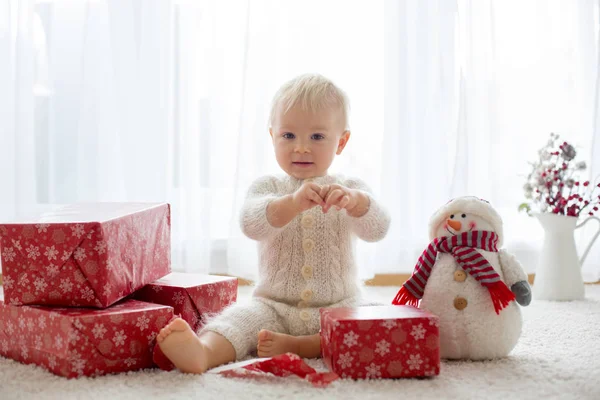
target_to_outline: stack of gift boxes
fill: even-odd
[[[197,274],[170,273],[170,208],[168,204],[102,203],[59,207],[19,222],[0,224],[0,251],[4,284],[4,300],[0,295],[0,355],[25,363],[37,364],[58,375],[67,377],[94,376],[151,367],[165,364],[164,356],[154,348],[156,335],[176,314],[185,319],[195,331],[210,317],[237,300],[237,279]],[[433,376],[439,374],[440,364],[437,316],[409,306],[369,307],[321,309],[321,343],[323,359],[330,370],[341,377],[359,379]]]
[[[194,329],[200,328],[208,315],[217,313],[237,299],[237,279],[197,274],[170,273],[170,208],[168,204],[101,203],[56,207],[27,219],[0,224],[0,245],[4,298],[0,298],[0,355],[20,361],[39,365],[58,375],[69,377],[92,376],[151,367],[156,335],[176,314],[186,319]]]

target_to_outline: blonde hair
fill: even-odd
[[[345,129],[348,129],[349,100],[345,92],[338,87],[330,80],[319,74],[303,74],[289,81],[282,85],[273,98],[269,120],[271,126],[276,113],[279,106],[281,106],[283,114],[287,113],[294,106],[299,105],[305,110],[315,111],[324,107],[337,108],[341,109]]]

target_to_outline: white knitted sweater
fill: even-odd
[[[366,214],[358,218],[348,216],[345,210],[338,211],[333,207],[325,215],[319,205],[298,215],[284,227],[276,228],[269,224],[266,215],[267,204],[278,197],[294,193],[304,181],[288,176],[267,176],[257,180],[251,185],[241,213],[241,226],[243,231],[249,238],[259,241],[259,278],[254,296],[300,308],[329,306],[351,298],[357,298],[360,292],[354,257],[354,240],[356,236],[370,242],[381,240],[387,232],[390,221],[389,215],[369,194],[370,206]],[[320,185],[337,183],[346,187],[371,192],[364,183],[356,179],[347,179],[336,174],[310,179]]]

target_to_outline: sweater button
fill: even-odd
[[[307,301],[311,299],[313,295],[313,291],[310,289],[305,289],[301,294],[301,298],[305,301]]]
[[[305,279],[309,279],[312,278],[313,274],[313,267],[309,265],[304,265],[302,268],[301,273],[302,271],[302,275]]]
[[[314,247],[314,241],[311,239],[304,239],[302,246],[306,253],[307,252],[311,252]]]
[[[302,217],[301,222],[302,227],[308,229],[308,228],[312,228],[314,224],[314,218],[312,215],[308,214]]]
[[[310,320],[310,313],[306,310],[303,309],[300,313],[300,318],[301,320],[306,321]]]
[[[468,303],[466,299],[462,297],[458,297],[454,299],[454,307],[458,310],[462,310],[466,308]]]

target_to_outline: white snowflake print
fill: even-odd
[[[5,248],[3,253],[2,254],[3,259],[6,261],[10,262],[14,261],[16,254],[13,248],[12,247],[8,247],[6,248]]]
[[[58,334],[55,338],[55,346],[58,350],[62,349],[63,344],[63,340],[61,336],[59,335]]]
[[[143,316],[138,317],[137,321],[136,326],[140,328],[140,331],[142,331],[148,328],[149,321],[150,321],[148,317],[145,315],[141,315]]]
[[[95,251],[100,255],[105,253],[107,245],[106,244],[104,241],[99,241],[94,248]]]
[[[38,246],[30,245],[29,248],[26,249],[27,255],[27,257],[32,259],[35,260],[41,255],[40,251]]]
[[[21,251],[22,249],[22,247],[19,240],[12,239],[13,246],[18,250]]]
[[[55,368],[57,364],[56,361],[56,357],[53,355],[49,355],[48,358],[48,364],[51,369]]]
[[[41,349],[42,345],[42,339],[40,335],[37,335],[35,339],[34,345],[36,349]]]
[[[127,337],[124,332],[124,330],[122,330],[120,331],[115,333],[115,336],[113,337],[113,341],[115,344],[115,346],[119,346],[124,345],[125,341],[125,340]]]
[[[25,330],[26,323],[24,319],[20,319],[19,322],[19,327],[22,331]]]
[[[64,262],[68,260],[71,256],[71,253],[68,251],[66,249],[63,253],[62,257],[61,255],[61,260]]]
[[[38,230],[38,233],[47,233],[47,228],[51,225],[47,224],[37,224],[35,225]]]
[[[214,288],[213,286],[209,286],[207,289],[207,290],[209,297],[213,297],[214,293]]]
[[[5,288],[12,288],[14,283],[14,281],[11,277],[7,276],[5,276],[4,279],[3,284]]]
[[[80,330],[84,329],[84,326],[80,319],[75,319],[73,322],[73,324],[76,328]]]
[[[71,362],[72,372],[76,373],[79,376],[83,375],[83,371],[86,363],[84,359],[80,358],[80,356],[77,356],[77,358],[71,360]]]
[[[20,278],[19,276],[19,283],[21,286],[25,286],[29,285],[30,281],[29,282],[28,276],[27,274],[23,274]]]
[[[148,341],[149,345],[153,342],[157,335],[157,333],[155,332],[153,332],[147,336]]]
[[[71,226],[72,232],[72,236],[77,236],[77,238],[81,238],[81,236],[85,233],[84,230],[84,226],[81,224],[77,224],[73,226]]]
[[[419,340],[424,339],[425,329],[424,329],[422,324],[417,325],[413,326],[411,334],[414,338],[415,340]]]
[[[104,287],[103,293],[105,297],[108,297],[112,292],[112,285],[111,287],[110,283],[106,283]]]
[[[439,327],[439,320],[436,318],[430,318],[429,323],[430,327],[431,326]]]
[[[129,367],[133,366],[136,362],[137,361],[133,358],[128,358],[124,361],[127,366],[128,367]]]
[[[60,288],[63,292],[64,293],[71,292],[71,291],[73,287],[73,283],[67,278],[61,280]]]
[[[46,319],[43,315],[39,317],[38,321],[38,325],[41,330],[45,329],[46,325]]]
[[[96,339],[102,339],[107,331],[103,324],[96,323],[92,331],[93,334]]]
[[[80,262],[86,258],[85,249],[81,247],[79,247],[75,250],[74,254],[74,258],[78,261]]]
[[[86,286],[86,287],[81,290],[81,295],[84,300],[89,301],[93,300],[95,296],[94,297],[94,293],[92,289]]]
[[[4,339],[0,342],[0,346],[3,353],[7,353],[8,351],[8,341],[5,339]]]
[[[397,326],[397,321],[395,320],[386,320],[381,323],[381,325],[386,329],[391,329]]]
[[[390,343],[385,340],[381,340],[376,344],[376,348],[375,352],[381,355],[382,356],[386,355],[385,354],[390,352]]]
[[[21,348],[21,356],[24,360],[28,360],[27,359],[29,355],[28,352],[28,348],[24,345],[22,345]]]
[[[13,321],[8,321],[6,325],[7,332],[11,335],[15,332],[15,325],[11,322]]]
[[[44,291],[47,286],[48,286],[44,279],[42,278],[36,278],[35,282],[34,280],[34,285],[36,289],[36,292],[43,291]]]
[[[351,347],[358,344],[358,341],[359,335],[352,331],[348,332],[349,333],[344,334],[344,343],[347,347]]]
[[[172,300],[174,303],[180,305],[184,303],[184,300],[185,298],[182,293],[178,292],[176,292],[173,297]]]
[[[27,322],[27,329],[29,332],[33,332],[35,325],[33,319],[28,319]]]
[[[225,288],[221,288],[219,292],[219,297],[221,301],[224,301],[227,296],[227,290],[226,292]]]
[[[373,363],[371,363],[370,365],[366,367],[366,378],[377,378],[382,376],[380,369],[382,367]]]
[[[420,369],[421,365],[423,364],[423,360],[421,358],[420,354],[414,355],[411,354],[409,360],[407,360],[407,364],[408,364],[410,370],[416,370]]]
[[[54,260],[56,260],[59,253],[59,251],[54,247],[56,246],[50,246],[52,247],[47,247],[44,253],[44,254],[48,259],[49,261]]]
[[[69,342],[72,344],[76,344],[79,339],[80,341],[80,335],[78,330],[74,330],[74,329],[69,331]]]
[[[53,276],[58,275],[59,271],[59,267],[57,265],[51,264],[47,267],[47,273],[51,276]]]
[[[162,286],[157,285],[153,285],[155,286],[152,286],[152,289],[157,293],[161,291],[162,290]]]
[[[348,368],[352,366],[352,362],[354,358],[350,355],[350,351],[340,355],[339,360],[338,358],[337,364],[343,369]]]

